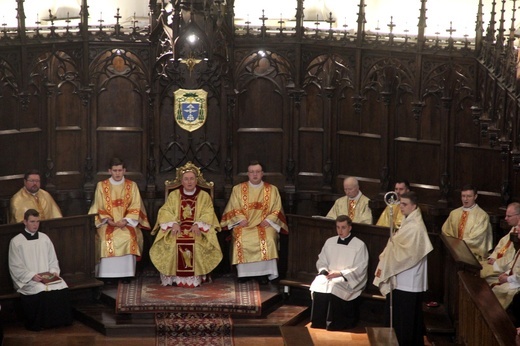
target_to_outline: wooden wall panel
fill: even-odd
[[[8,131],[12,131],[18,128],[18,117],[9,115],[20,114],[20,105],[14,96],[17,92],[15,88],[8,84],[4,84],[4,86],[1,90],[0,97],[0,108],[2,111],[2,116],[0,116],[0,134],[4,134]],[[4,83],[6,82],[3,81],[4,77],[0,76],[0,80]]]
[[[302,100],[302,106],[299,115],[298,130],[297,134],[298,142],[298,150],[296,154],[296,159],[298,166],[297,184],[303,189],[316,189],[323,185],[323,168],[325,163],[324,152],[324,142],[327,138],[324,127],[325,125],[324,102],[319,85],[312,83],[305,88],[305,96]]]
[[[475,123],[471,113],[471,103],[466,101],[464,108],[454,114],[455,124],[454,135],[455,133],[455,144],[458,145],[465,144],[469,144],[479,146],[483,144],[484,148],[489,148],[486,141],[483,142],[483,138],[481,138],[480,133],[480,128],[478,123]]]
[[[361,129],[355,125],[364,122],[364,117],[368,117],[370,122],[373,123],[379,127],[380,123],[379,113],[370,113],[362,117],[357,113],[352,111],[354,108],[354,102],[353,98],[355,94],[353,88],[342,88],[340,96],[339,94],[337,104],[336,127],[338,131],[347,130],[353,131]],[[367,130],[366,132],[378,133],[377,131],[371,130],[373,131]],[[370,129],[374,127],[370,126],[367,128]]]
[[[407,179],[412,182],[418,182],[429,185],[438,186],[439,173],[437,168],[440,158],[439,145],[434,143],[427,143],[404,139],[397,139],[395,144],[396,148],[396,154],[398,158],[396,162],[397,166],[396,173],[397,177]]]
[[[55,163],[55,172],[54,183],[66,190],[72,190],[84,183],[84,175],[83,173],[87,151],[86,141],[87,137],[86,129],[87,117],[87,110],[78,95],[76,86],[71,83],[63,83],[58,90],[54,106],[55,128],[51,130],[54,132],[52,156]]]
[[[323,97],[320,88],[316,84],[311,84],[303,90],[306,95],[302,101],[302,105],[299,120],[299,128],[314,128],[323,129],[324,125],[324,112]]]
[[[351,109],[344,115],[346,122],[346,127],[340,127],[342,129],[353,132],[374,134],[381,135],[381,126],[385,112],[384,104],[381,101],[378,94],[374,90],[369,90],[364,95],[365,99],[361,113],[357,114]]]
[[[438,142],[442,140],[441,125],[441,113],[438,104],[438,100],[433,97],[429,96],[423,99],[424,104],[419,119],[415,119],[412,113],[404,114],[398,119],[398,123],[396,125],[397,137],[407,137],[420,138],[426,140],[436,141]],[[419,127],[418,132],[414,129],[411,128],[413,127],[417,128],[417,124],[419,121]],[[402,131],[403,127],[408,128],[408,131]],[[410,136],[410,134],[415,134],[415,136]]]
[[[266,165],[264,174],[273,176],[268,181],[281,187],[285,180],[283,176],[288,144],[286,140],[287,131],[286,126],[287,103],[277,84],[272,79],[258,78],[245,85],[247,89],[239,95],[237,102],[237,111],[235,127],[236,131],[233,149],[236,161],[235,166],[236,174],[243,176],[234,180],[244,180],[243,175],[247,171],[248,161],[255,159],[261,161]],[[258,95],[263,95],[259,99]]]
[[[239,164],[238,165],[238,172],[243,173],[247,172],[247,168],[249,161],[255,159],[265,163],[265,167],[264,174],[284,174],[283,169],[284,164],[283,159],[283,131],[275,129],[271,130],[264,129],[260,131],[240,131],[238,134],[236,143],[238,150],[237,156]]]
[[[147,127],[148,107],[146,91],[148,84],[144,69],[138,56],[124,49],[119,48],[99,52],[91,66],[91,73],[95,77],[92,122],[94,136],[91,141],[93,147],[91,155],[94,159],[94,168],[100,175],[93,180],[100,180],[105,178],[110,158],[119,157],[125,161],[128,174],[144,189],[146,182],[144,178],[146,170],[149,147]]]
[[[323,176],[322,172],[324,159],[323,158],[323,148],[321,144],[324,140],[324,135],[322,130],[318,129],[300,129],[299,134],[299,142],[300,140],[299,150],[297,154],[297,162],[299,162],[299,169],[297,181],[299,188],[305,190],[312,189],[316,189],[322,185],[323,181]]]
[[[499,153],[496,149],[484,149],[473,146],[467,146],[457,145],[454,150],[454,163],[455,161],[454,174],[455,172],[453,183],[458,189],[465,184],[472,184],[482,191],[500,191],[500,187],[502,175],[502,165]]]
[[[283,128],[284,105],[284,101],[276,87],[272,82],[265,79],[259,79],[248,84],[248,91],[239,96],[238,105],[238,112],[237,123],[238,131],[243,128]],[[262,95],[261,98],[257,96]]]
[[[40,151],[40,147],[39,145],[44,137],[41,129],[37,128],[23,130],[22,132],[11,134],[0,135],[0,147],[6,149],[2,149],[3,155],[1,155],[4,162],[0,170],[5,172],[5,175],[15,174],[19,174],[23,175],[26,171],[32,168],[39,163]]]
[[[123,131],[111,129],[97,131],[97,140],[99,151],[97,157],[97,166],[101,172],[106,172],[111,158],[118,157],[124,160],[129,173],[134,172],[142,173],[141,168],[144,164],[145,153],[142,152],[143,133],[139,130],[131,131]]]
[[[97,111],[98,115],[98,119],[97,123],[98,127],[143,127],[143,105],[144,101],[142,96],[136,92],[135,87],[131,81],[121,77],[113,79],[103,87],[107,90],[101,90],[98,97],[98,106]]]
[[[352,134],[353,133],[346,134],[342,133],[338,135],[338,157],[336,174],[350,175],[359,177],[378,178],[379,176],[380,159],[382,154],[379,150],[379,144],[380,140],[379,136],[367,136]]]

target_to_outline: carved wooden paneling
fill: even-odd
[[[304,89],[305,95],[302,99],[302,106],[299,114],[298,125],[298,154],[296,158],[298,163],[298,173],[297,184],[303,189],[314,189],[323,184],[323,172],[324,160],[323,143],[328,136],[325,134],[324,113],[324,100],[322,95],[320,86],[314,83],[310,83]]]
[[[98,172],[105,172],[111,157],[119,157],[125,161],[127,172],[144,188],[144,172],[146,172],[146,159],[149,147],[147,141],[148,97],[145,90],[149,87],[148,76],[145,69],[137,56],[131,52],[123,49],[112,49],[97,56],[91,67],[91,73],[95,90],[93,105],[93,124],[95,131],[95,136],[92,142],[92,154],[95,159],[95,166]],[[105,176],[101,175],[97,178],[102,180]]]
[[[94,241],[95,232],[93,216],[83,215],[84,216],[70,217],[42,221],[40,225],[40,231],[48,235],[53,243],[58,258],[61,271],[60,275],[66,276],[81,273],[88,277],[94,277],[95,260]],[[0,256],[0,295],[14,291],[12,281],[9,273],[8,262],[8,252],[10,240],[19,233],[24,227],[22,223],[14,224],[0,226],[0,243],[1,247]]]
[[[287,84],[292,81],[292,67],[285,57],[270,51],[262,51],[246,56],[239,63],[236,71],[237,97],[231,138],[233,138],[233,175],[243,175],[247,170],[248,162],[254,158],[266,163],[265,175],[272,176],[268,181],[279,186],[284,184],[285,166],[288,154],[288,136],[289,98],[286,91]],[[244,179],[237,177],[236,181]]]
[[[516,336],[516,329],[509,317],[496,298],[492,291],[484,280],[477,276],[474,276],[466,272],[459,272],[459,309],[458,314],[459,318],[458,343],[465,345],[482,345],[491,346],[520,345],[520,338]]]
[[[438,144],[424,141],[424,142],[419,141],[402,139],[403,140],[396,140],[396,150],[398,158],[397,169],[396,171],[397,177],[403,177],[408,180],[428,185],[438,185],[439,177],[438,164],[441,159],[440,149]]]
[[[325,241],[330,237],[337,235],[335,228],[335,221],[296,215],[288,215],[289,225],[292,231],[289,239],[288,268],[287,277],[309,283],[316,277],[316,261]],[[377,266],[379,262],[379,256],[387,244],[390,232],[388,228],[363,224],[354,223],[352,227],[352,234],[362,240],[367,247],[369,254],[369,262],[367,270],[368,281],[365,291],[375,294],[380,295],[378,288],[372,284]],[[428,267],[429,287],[428,298],[442,300],[444,287],[442,280],[433,280],[438,279],[442,260],[440,249],[440,243],[438,235],[430,234],[431,243],[437,248],[428,255]]]
[[[454,183],[459,187],[470,183],[476,186],[479,190],[486,191],[499,191],[502,173],[502,164],[497,150],[489,149],[485,150],[472,146],[457,146],[454,150],[454,158],[457,165],[457,169],[455,169]]]
[[[356,176],[358,177],[379,178],[381,155],[385,155],[379,151],[380,140],[377,136],[373,136],[358,134],[339,134],[337,137],[338,155],[337,168],[336,172],[339,174]]]

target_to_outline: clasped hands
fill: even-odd
[[[342,277],[341,273],[339,272],[329,272],[325,270],[321,270],[323,271],[320,271],[319,275],[325,275],[328,280],[331,280],[335,278]]]
[[[126,219],[122,219],[116,222],[112,219],[108,219],[107,223],[111,226],[119,228],[123,228],[127,226],[128,222]]]
[[[508,280],[507,280],[509,275],[506,273],[502,273],[498,278],[499,283],[503,284],[504,283],[508,282]]]
[[[249,224],[247,219],[243,219],[245,220],[241,220],[238,225],[241,227],[247,227]],[[270,226],[269,222],[266,220],[264,220],[258,225],[265,228]]]
[[[178,223],[174,223],[172,226],[171,231],[172,235],[176,235],[180,233],[181,232],[181,228],[179,224]],[[191,231],[195,236],[199,236],[201,235],[201,231],[197,224],[196,223],[192,223],[194,224],[191,227]]]
[[[36,274],[32,277],[31,281],[32,280],[36,282],[42,282],[43,278],[41,275],[37,274]],[[57,276],[59,275],[57,273],[51,272],[52,275]]]

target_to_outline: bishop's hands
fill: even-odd
[[[181,228],[179,224],[178,223],[174,223],[171,228],[171,231],[172,235],[176,235],[180,233],[181,232]]]
[[[171,234],[175,236],[176,235],[181,234],[182,232],[180,224],[176,223],[174,223],[171,228],[161,229],[165,232],[169,230],[170,229],[171,230]],[[195,223],[194,222],[190,229],[192,233],[196,236],[200,236],[202,232],[198,225]],[[187,233],[187,232],[185,229],[185,233]]]
[[[192,233],[196,236],[200,236],[201,235],[201,231],[197,224],[195,222],[191,227],[191,229]]]

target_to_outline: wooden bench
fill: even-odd
[[[74,293],[71,297],[74,300],[85,298],[95,292],[96,289],[102,286],[103,282],[94,278],[95,262],[95,238],[94,215],[84,215],[41,221],[39,230],[48,235],[53,242],[60,265],[61,275]],[[15,300],[19,299],[19,294],[14,290],[8,267],[8,253],[10,240],[24,229],[22,222],[17,224],[0,225],[0,301],[7,305],[9,300]]]
[[[325,241],[329,238],[336,235],[335,224],[335,220],[316,217],[311,217],[289,214],[287,216],[289,224],[290,233],[288,237],[289,241],[288,256],[288,269],[286,277],[279,282],[284,288],[285,293],[289,293],[291,288],[303,289],[308,290],[312,281],[316,275],[316,261]],[[369,252],[368,278],[367,285],[362,294],[362,298],[379,301],[384,301],[385,299],[379,292],[379,290],[372,284],[375,272],[379,259],[379,255],[385,247],[389,237],[389,228],[363,224],[353,224],[352,230],[352,234],[362,240],[366,245]]]
[[[461,271],[458,273],[459,281],[459,303],[458,316],[459,326],[457,335],[459,344],[466,345],[506,346],[515,345],[520,346],[520,337],[516,335],[516,329],[505,310],[503,309],[498,300],[485,280],[468,272]]]

